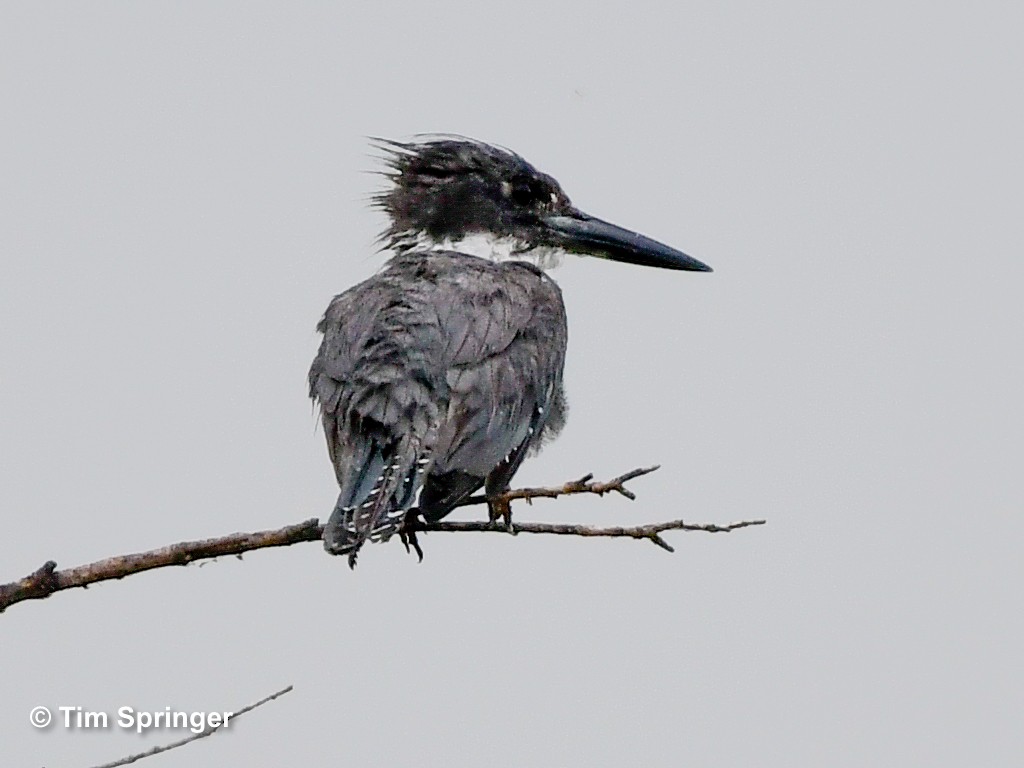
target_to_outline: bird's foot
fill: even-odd
[[[510,533],[514,533],[512,521],[512,513],[510,500],[501,496],[489,498],[488,502],[489,522],[496,527],[502,524],[505,530]]]
[[[405,547],[407,554],[411,551],[415,551],[418,557],[420,563],[423,559],[423,551],[418,541],[417,535],[417,531],[422,529],[423,524],[420,519],[418,510],[414,509],[410,509],[407,513],[401,528],[399,530],[399,536],[401,541]]]

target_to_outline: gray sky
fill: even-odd
[[[151,761],[161,765],[828,765],[1006,766],[1022,753],[1021,582],[1024,363],[1022,359],[1021,10],[1010,4],[850,3],[845,7],[789,2],[766,4],[487,5],[442,3],[366,8],[327,3],[5,3],[0,14],[0,511],[0,582],[23,576],[51,557],[64,566],[195,538],[282,525],[330,512],[336,485],[304,390],[316,322],[331,296],[380,268],[371,241],[383,222],[363,204],[379,183],[365,138],[447,130],[510,146],[556,178],[583,209],[670,243],[715,266],[713,275],[662,272],[575,258],[556,272],[570,313],[569,427],[518,479],[539,485],[661,462],[663,470],[634,484],[639,500],[574,498],[517,510],[521,519],[629,524],[678,517],[717,522],[765,516],[769,526],[725,535],[669,534],[675,556],[638,542],[432,534],[421,566],[395,543],[367,548],[355,573],[311,544],[144,575],[13,607],[0,617],[0,755],[6,765],[89,766],[177,738],[178,732],[34,730],[30,708],[234,710],[292,682],[296,690],[215,737]]]

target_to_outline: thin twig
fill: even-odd
[[[323,527],[316,518],[278,529],[247,533],[237,533],[215,538],[183,542],[144,552],[112,557],[81,566],[60,570],[54,561],[49,561],[25,578],[0,586],[0,613],[13,604],[28,600],[45,598],[56,592],[121,578],[144,571],[231,555],[241,557],[243,553],[264,548],[288,546],[298,543],[321,540]],[[745,527],[764,524],[765,520],[751,520],[725,525],[685,523],[682,519],[665,522],[627,527],[595,528],[587,525],[535,523],[458,522],[418,523],[415,531],[464,532],[500,531],[504,532],[646,539],[669,551],[674,550],[660,535],[670,530],[725,532]],[[474,496],[464,500],[460,506],[490,502],[500,504],[523,498],[529,503],[535,498],[556,498],[560,496],[586,493],[600,495],[615,492],[633,500],[636,496],[624,486],[625,482],[653,472],[657,467],[634,469],[607,482],[595,482],[591,474],[560,486],[511,490],[490,500],[483,496]]]
[[[569,535],[584,537],[623,537],[649,540],[670,552],[676,551],[659,535],[668,530],[697,531],[713,533],[724,533],[748,527],[763,525],[767,522],[763,519],[742,521],[722,525],[690,523],[680,520],[633,526],[596,527],[573,524],[521,523],[513,522],[510,529],[494,522],[478,521],[443,521],[424,527],[423,531],[464,532],[497,532],[517,534],[522,533]]]
[[[631,500],[635,500],[637,496],[623,485],[627,482],[660,469],[660,464],[651,467],[634,469],[606,482],[593,481],[594,475],[590,473],[577,480],[553,487],[527,488],[511,490],[489,501],[508,502],[519,499],[525,500],[530,504],[534,498],[557,498],[561,496],[589,493],[600,496],[613,491]],[[490,500],[486,495],[477,494],[463,500],[456,506],[465,506],[486,503]]]
[[[165,752],[209,736],[221,730],[225,726],[219,725],[217,726],[209,726],[199,733],[169,744],[155,747],[149,750],[122,758],[113,762],[103,764],[94,768],[115,768],[135,762],[141,759]],[[294,687],[290,685],[285,688],[232,714],[231,720],[234,720],[258,707],[291,691]]]

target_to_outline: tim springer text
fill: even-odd
[[[114,724],[121,729],[132,729],[139,733],[152,729],[188,729],[193,733],[199,733],[207,729],[227,727],[234,712],[194,712],[174,711],[168,707],[161,711],[138,711],[128,706],[123,706],[117,710]],[[106,711],[89,711],[77,706],[61,706],[57,708],[63,715],[63,724],[65,729],[100,729],[109,727],[111,721]]]

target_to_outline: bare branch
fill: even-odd
[[[670,552],[676,551],[659,535],[668,530],[699,531],[713,533],[723,533],[748,527],[763,525],[767,522],[763,519],[742,521],[722,525],[690,523],[680,520],[633,526],[596,527],[573,524],[521,523],[512,522],[511,529],[499,524],[484,521],[478,522],[443,521],[425,526],[420,530],[427,531],[462,532],[496,532],[517,534],[522,533],[565,535],[585,537],[622,537],[647,540]]]
[[[651,473],[659,469],[660,465],[635,469],[606,482],[594,482],[592,472],[577,480],[568,482],[560,486],[510,490],[489,501],[508,502],[521,498],[531,504],[534,498],[557,498],[561,496],[589,493],[601,496],[608,492],[615,491],[631,500],[636,500],[636,495],[623,485],[631,480]],[[489,498],[481,493],[467,498],[457,505],[464,506],[487,503]]]
[[[0,586],[0,613],[11,604],[25,600],[44,598],[55,592],[113,579],[119,579],[132,574],[172,565],[187,565],[192,562],[227,555],[240,555],[245,552],[268,547],[286,546],[304,541],[314,541],[321,538],[322,530],[316,518],[280,529],[249,533],[239,533],[217,538],[184,542],[149,551],[113,557],[57,572],[55,561],[49,561],[32,574],[21,580]]]
[[[113,762],[103,764],[94,768],[117,768],[157,754],[165,752],[209,736],[221,730],[223,725],[209,726],[200,732],[175,742],[166,745],[155,747],[149,750],[122,758]],[[291,691],[294,687],[291,685],[232,714],[232,720],[236,719],[250,711]]]
[[[150,551],[113,557],[59,571],[54,561],[49,561],[27,577],[7,584],[0,584],[0,613],[17,602],[45,598],[56,592],[124,577],[144,571],[230,555],[240,556],[245,552],[272,547],[280,547],[321,539],[323,527],[316,518],[282,528],[179,543]],[[689,523],[679,520],[628,527],[595,527],[575,524],[521,523],[491,521],[416,523],[413,532],[493,532],[571,535],[586,537],[622,537],[647,540],[670,552],[675,551],[660,535],[668,530],[723,532],[764,524],[765,520],[750,520],[725,525]],[[618,493],[633,500],[636,496],[624,486],[626,482],[655,471],[657,466],[633,470],[606,482],[595,482],[590,474],[561,486],[511,490],[497,497],[474,496],[464,500],[460,506],[490,502],[499,505],[522,499],[531,504],[533,498],[557,498],[564,495]]]

